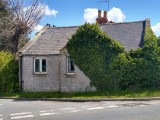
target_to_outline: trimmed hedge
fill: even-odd
[[[19,91],[18,80],[18,61],[15,61],[14,59],[14,55],[8,52],[0,51],[0,92],[17,92]]]
[[[91,84],[95,86],[99,89],[106,89],[108,86],[109,85],[108,80],[108,75],[106,74],[108,71],[109,64],[111,63],[118,54],[124,52],[124,48],[121,44],[114,40],[106,34],[102,32],[97,24],[90,24],[86,23],[78,29],[74,35],[71,38],[68,43],[66,47],[67,47],[69,53],[71,58],[73,58],[75,62],[82,71],[90,78],[91,82]]]

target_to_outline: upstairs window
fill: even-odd
[[[46,74],[46,59],[41,59],[37,58],[35,59],[34,60],[34,73],[37,74]]]
[[[68,56],[67,59],[67,74],[75,74],[75,68],[73,59],[69,58]]]

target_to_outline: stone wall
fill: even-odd
[[[57,56],[23,56],[22,61],[22,73],[23,87],[23,91],[54,91],[58,91],[59,89],[59,80],[58,76],[59,72],[59,56],[55,55]],[[47,74],[34,74],[34,58],[46,58],[47,60]]]
[[[60,87],[61,91],[65,92],[78,91],[86,91],[90,86],[90,81],[88,77],[78,68],[79,67],[75,65],[75,74],[69,75],[71,74],[67,74],[67,57],[64,51],[61,52],[61,58],[60,56],[61,65],[60,63],[61,67],[60,66],[61,70],[61,77],[60,75],[61,80],[60,84],[61,88]]]

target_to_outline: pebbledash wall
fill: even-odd
[[[65,92],[80,91],[84,91],[89,90],[87,91],[96,90],[94,87],[90,87],[90,81],[88,77],[75,65],[75,74],[73,75],[68,75],[67,72],[67,56],[65,52],[63,51],[62,50],[60,55],[45,55],[39,56],[35,55],[24,55],[22,58],[22,74],[22,87],[24,92],[28,92],[33,91],[31,92],[46,91],[60,91]],[[45,58],[47,61],[47,74],[34,74],[34,59],[36,58]]]

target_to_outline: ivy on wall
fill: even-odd
[[[91,82],[91,84],[97,87],[97,89],[105,89],[107,88],[109,84],[108,77],[107,72],[108,74],[108,69],[109,65],[115,58],[118,54],[124,52],[124,47],[119,43],[110,37],[106,34],[102,32],[97,24],[90,24],[86,23],[78,29],[74,35],[71,38],[68,43],[66,47],[67,47],[69,53],[71,58],[73,58],[75,62],[84,73],[90,78]]]

